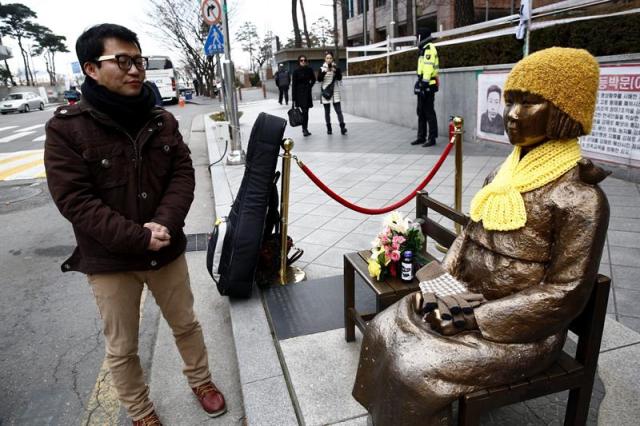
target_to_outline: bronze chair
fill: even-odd
[[[483,389],[459,397],[459,425],[471,426],[479,424],[481,413],[491,409],[567,390],[570,390],[565,416],[565,425],[582,425],[586,423],[598,360],[611,281],[607,276],[598,275],[589,301],[582,312],[570,325],[570,330],[576,334],[578,338],[576,354],[573,356],[563,351],[558,359],[547,371],[523,381],[497,387]],[[416,199],[417,206],[416,211],[418,217],[425,221],[422,226],[424,235],[449,248],[456,236],[453,232],[428,217],[429,209],[463,226],[468,222],[469,218],[432,198],[425,192],[421,192]]]

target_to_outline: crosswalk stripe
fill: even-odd
[[[18,131],[23,132],[33,130],[44,126],[44,123],[40,123],[42,124],[39,124],[24,128],[22,128]],[[17,130],[16,132],[18,132]]]
[[[41,142],[45,140],[46,136],[45,134],[42,135],[34,139],[33,138],[33,142]]]
[[[17,126],[8,126],[0,128],[0,131],[8,130],[19,127]]]
[[[6,179],[7,180],[31,179],[32,179],[46,176],[46,174],[44,165],[41,160],[40,163],[35,166],[13,174],[10,178]]]
[[[28,132],[23,132],[15,133],[9,136],[0,139],[0,143],[7,143],[25,136],[35,133],[35,131],[26,131]]]
[[[16,162],[25,158],[34,156],[38,156],[42,159],[42,150],[37,150],[33,151],[26,151],[15,153],[10,153],[18,155],[10,155],[3,157],[5,158],[0,158],[0,165],[9,163]]]
[[[42,165],[42,159],[37,159],[37,160],[22,164],[6,170],[0,173],[0,180],[4,180],[8,178],[23,172],[29,169]]]

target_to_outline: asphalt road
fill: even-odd
[[[96,379],[104,357],[103,340],[99,315],[90,288],[83,274],[75,273],[61,273],[60,265],[70,254],[75,244],[70,225],[59,213],[51,201],[44,178],[13,179],[14,174],[2,168],[11,156],[22,155],[22,151],[42,150],[44,142],[44,124],[53,114],[52,108],[48,110],[0,116],[0,219],[0,361],[0,425],[65,425],[78,424],[86,417],[85,406],[96,384]],[[192,118],[216,107],[188,105],[182,109],[175,105],[166,108],[179,118],[182,133],[187,141]]]

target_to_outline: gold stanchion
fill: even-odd
[[[462,147],[463,139],[463,118],[457,116],[453,118],[454,129],[455,128],[454,134],[456,139],[455,154],[455,209],[460,212],[462,211],[462,181],[463,167],[462,169],[463,157]],[[461,230],[461,224],[455,223],[456,234],[460,234]]]
[[[462,150],[463,136],[463,125],[464,121],[462,117],[456,116],[452,118],[454,129],[452,139],[454,139],[455,147],[455,185],[454,208],[458,211],[462,211],[462,171],[463,154]],[[440,244],[436,244],[436,249],[445,254],[449,250]],[[455,222],[455,228],[456,234],[460,234],[461,230],[461,225]]]
[[[285,152],[283,156],[282,167],[281,207],[280,205],[281,219],[281,224],[280,228],[281,236],[281,256],[280,271],[278,280],[281,285],[303,281],[306,277],[305,272],[300,268],[292,266],[287,267],[288,223],[289,192],[290,186],[290,168],[292,156],[291,151],[294,146],[294,141],[288,138],[283,141],[282,145]]]

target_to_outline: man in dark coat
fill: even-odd
[[[197,79],[193,79],[192,84],[193,84],[196,95],[196,96],[200,96],[200,83],[198,79],[196,78]]]
[[[302,127],[304,137],[312,135],[308,130],[308,110],[313,107],[312,88],[316,80],[314,73],[308,63],[307,57],[301,54],[298,58],[298,68],[293,72],[292,85],[292,98],[294,105],[301,109],[303,117],[303,122]]]
[[[103,323],[106,359],[120,400],[135,425],[160,425],[152,403],[137,353],[141,294],[145,283],[153,295],[172,331],[185,366],[184,371],[190,386],[206,413],[215,417],[226,412],[224,397],[212,383],[202,331],[193,309],[193,301],[185,255],[186,239],[183,231],[184,221],[194,196],[194,172],[189,150],[179,133],[177,120],[165,110],[154,106],[155,99],[150,86],[143,84],[148,59],[142,56],[136,33],[118,25],[102,24],[88,29],[77,39],[76,52],[86,78],[82,86],[83,100],[76,105],[59,107],[47,124],[44,160],[50,193],[58,209],[72,223],[77,245],[71,257],[62,264],[62,272],[77,271],[87,274]]]
[[[287,106],[289,98],[288,93],[291,79],[290,77],[290,73],[284,68],[284,64],[279,64],[279,68],[274,77],[275,83],[279,90],[279,104],[282,104],[283,95]]]

